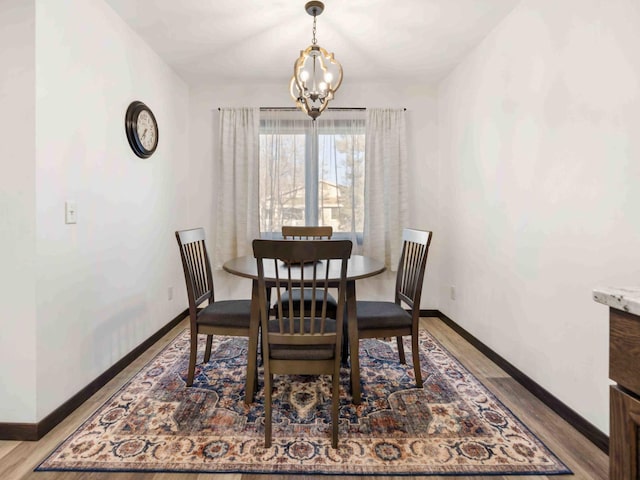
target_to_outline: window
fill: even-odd
[[[353,110],[327,111],[314,123],[306,118],[298,111],[262,111],[260,125],[260,176],[259,180],[260,214],[260,231],[264,234],[279,234],[282,225],[323,225],[332,226],[336,237],[356,233],[361,238],[364,220],[365,128],[364,112]]]

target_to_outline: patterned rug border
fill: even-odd
[[[432,334],[425,329],[428,336],[458,367],[469,375],[484,388],[489,397],[515,419],[519,422],[519,426],[530,435],[554,457],[559,465],[558,469],[541,472],[531,471],[520,471],[511,465],[509,469],[504,471],[496,471],[497,466],[482,466],[492,471],[483,471],[483,467],[477,467],[477,471],[470,472],[465,470],[429,472],[387,472],[383,471],[371,472],[351,472],[339,474],[334,471],[316,470],[262,470],[252,469],[248,470],[238,469],[197,469],[183,468],[177,469],[155,468],[119,468],[83,467],[64,468],[60,467],[46,467],[42,465],[62,447],[71,440],[82,427],[99,413],[101,409],[135,381],[137,376],[152,363],[169,350],[178,338],[190,329],[187,327],[180,331],[158,352],[142,366],[123,384],[111,395],[85,417],[75,429],[62,441],[49,451],[32,471],[39,472],[134,473],[203,474],[245,474],[268,475],[294,475],[342,476],[346,475],[360,477],[368,476],[383,477],[393,476],[402,477],[423,477],[440,476],[444,477],[467,476],[471,477],[482,476],[539,476],[574,475],[574,473],[558,455],[553,452],[540,437],[536,434],[475,375]]]
[[[499,404],[502,408],[519,421],[522,428],[532,436],[553,455],[564,468],[552,473],[546,472],[545,475],[574,475],[573,471],[560,459],[558,455],[554,453],[552,449],[548,447],[546,443],[534,432],[513,412],[511,408],[506,405],[499,399],[487,385],[475,375],[433,335],[429,333],[433,341],[444,351],[445,351],[456,364],[474,378],[487,392],[495,402]],[[519,473],[507,474],[503,473],[487,474],[481,474],[484,475],[542,475],[539,473],[535,473]],[[468,475],[481,475],[479,474],[465,474]]]

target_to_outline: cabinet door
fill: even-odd
[[[610,386],[610,421],[611,425],[610,438],[610,480],[640,480],[640,399],[624,392],[616,386]]]
[[[640,316],[635,315],[611,308],[610,317],[609,378],[626,389],[640,396],[640,376],[638,367],[640,364]]]

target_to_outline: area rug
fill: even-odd
[[[425,331],[419,332],[424,388],[416,389],[412,366],[399,364],[395,341],[373,340],[360,341],[363,404],[354,407],[349,392],[349,371],[344,367],[341,371],[339,449],[332,449],[330,441],[330,377],[275,377],[272,448],[264,448],[264,392],[262,382],[254,404],[244,405],[244,381],[246,369],[247,341],[242,338],[214,337],[212,361],[197,366],[194,385],[185,387],[190,335],[185,330],[106,402],[35,469],[39,471],[184,472],[233,473],[389,475],[543,475],[571,473],[569,469],[517,418],[440,344]],[[204,352],[204,340],[202,336],[199,352]]]

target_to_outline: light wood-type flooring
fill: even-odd
[[[586,479],[608,479],[608,457],[600,450],[471,345],[437,318],[423,318],[422,327],[427,329],[536,434],[574,472],[574,476],[505,476],[411,477],[433,480],[467,479],[472,480],[517,480],[553,479],[560,480],[565,478]],[[0,479],[5,480],[125,480],[198,480],[209,479],[232,480],[283,479],[308,480],[313,478],[330,479],[339,477],[329,476],[288,476],[237,474],[99,473],[63,472],[32,472],[36,465],[83,421],[181,331],[189,325],[185,320],[172,330],[38,442],[0,441]],[[339,478],[356,480],[406,479],[409,477],[389,477],[341,476]]]

